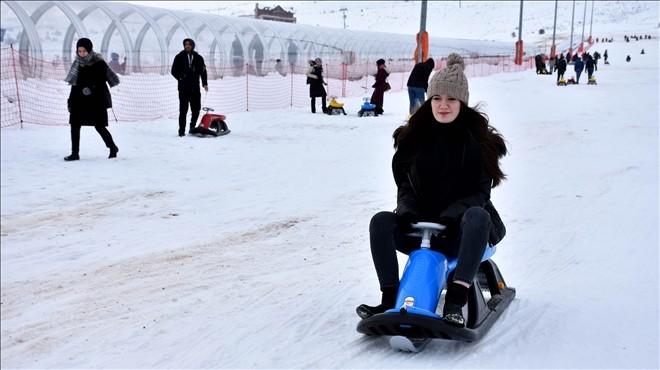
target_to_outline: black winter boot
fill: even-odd
[[[357,314],[363,319],[373,316],[375,314],[379,314],[384,312],[389,309],[392,309],[396,303],[397,294],[398,294],[399,285],[398,284],[394,286],[384,287],[381,288],[382,293],[382,297],[381,304],[377,306],[369,306],[365,304],[360,305],[356,309]]]
[[[463,327],[465,326],[465,320],[462,313],[462,308],[467,303],[468,297],[468,288],[463,285],[454,282],[448,285],[445,297],[445,302],[443,310],[443,320],[449,324],[454,326]]]
[[[71,161],[78,160],[80,159],[78,154],[74,153],[72,153],[72,154],[64,158],[65,161]]]
[[[119,151],[117,146],[115,144],[114,146],[110,148],[109,158],[116,158],[117,156],[118,151]]]

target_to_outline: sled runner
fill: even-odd
[[[213,137],[225,135],[231,133],[225,121],[226,117],[225,115],[211,113],[215,109],[208,107],[201,108],[207,113],[203,116],[199,125],[190,131],[190,134],[193,134],[199,137],[211,136]]]
[[[441,294],[447,282],[451,281],[457,260],[430,249],[430,237],[442,231],[444,226],[436,223],[421,222],[412,225],[420,231],[417,235],[422,237],[421,248],[411,253],[401,279],[395,307],[382,313],[363,318],[357,325],[357,331],[363,334],[393,336],[390,341],[392,348],[410,352],[420,352],[433,338],[472,342],[482,338],[515,297],[516,289],[507,286],[496,264],[491,259],[496,250],[496,246],[488,246],[468,294],[466,327],[458,327],[447,323],[436,313]],[[406,338],[393,339],[398,336]]]

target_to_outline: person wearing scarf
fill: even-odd
[[[107,109],[112,107],[111,97],[108,86],[113,87],[119,84],[119,78],[103,59],[102,55],[93,51],[92,41],[87,38],[80,38],[76,43],[77,54],[65,80],[72,86],[67,103],[70,114],[69,123],[71,127],[71,154],[63,159],[67,161],[79,160],[80,132],[82,126],[93,126],[100,135],[109,151],[109,158],[116,158],[118,149],[110,133],[107,129],[108,123]]]

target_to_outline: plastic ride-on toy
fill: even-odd
[[[363,100],[364,101],[362,105],[361,104],[361,108],[358,112],[358,116],[361,117],[374,116],[378,116],[378,112],[376,110],[377,105],[370,103],[370,98],[368,97],[364,97]]]
[[[337,101],[337,96],[332,95],[334,96],[330,96],[331,99],[328,104],[327,114],[330,115],[339,115],[341,114],[346,115],[346,113],[344,109],[344,104]]]
[[[591,85],[597,85],[596,78],[592,76],[592,77],[588,79],[588,83],[586,84]]]
[[[210,113],[215,109],[208,107],[201,108],[206,112],[202,118],[200,124],[196,127],[190,131],[190,133],[200,137],[210,136],[214,137],[226,135],[230,133],[230,131],[225,121],[226,115]]]
[[[410,255],[402,275],[395,306],[381,314],[375,314],[360,321],[357,326],[357,331],[364,334],[391,336],[390,344],[393,349],[409,352],[419,352],[434,338],[471,342],[482,338],[515,297],[516,289],[507,286],[496,264],[491,259],[496,250],[496,246],[488,245],[468,293],[466,327],[459,327],[446,323],[440,315],[436,314],[442,293],[448,281],[452,281],[458,258],[448,257],[441,253],[430,249],[430,238],[443,230],[446,226],[435,223],[421,222],[412,225],[418,232],[411,235],[422,237],[420,249],[413,251]]]

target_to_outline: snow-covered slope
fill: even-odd
[[[120,150],[117,160],[107,160],[107,151],[93,128],[83,129],[80,162],[62,162],[70,147],[68,127],[14,126],[1,130],[1,368],[653,368],[659,368],[659,130],[659,78],[657,28],[647,28],[656,39],[623,43],[621,24],[599,32],[616,40],[612,43],[595,45],[592,50],[609,51],[610,65],[599,65],[596,85],[554,86],[555,76],[540,76],[531,71],[470,79],[471,105],[481,101],[493,124],[505,135],[511,152],[502,162],[509,179],[492,193],[509,232],[494,257],[510,286],[517,287],[517,298],[483,340],[473,343],[434,341],[419,355],[392,352],[386,340],[356,333],[355,305],[378,302],[379,293],[368,245],[368,226],[371,215],[395,207],[395,187],[391,174],[392,132],[408,113],[407,93],[386,93],[383,117],[357,118],[359,98],[344,100],[348,116],[328,116],[299,109],[239,113],[226,118],[232,133],[216,139],[176,136],[177,123],[169,120],[109,125]]]

